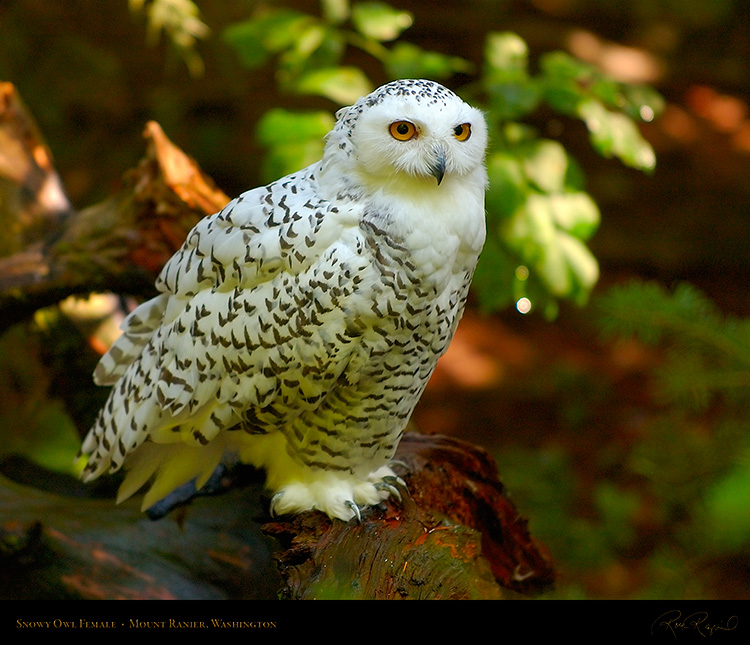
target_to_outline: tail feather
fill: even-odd
[[[159,444],[151,442],[144,443],[137,452],[133,453],[127,464],[127,474],[118,492],[117,503],[124,501],[141,489],[149,480],[153,479],[153,483],[143,499],[142,509],[146,510],[180,486],[196,478],[196,488],[200,489],[209,479],[221,461],[226,449],[225,442],[218,438],[206,446],[199,447],[183,444]]]

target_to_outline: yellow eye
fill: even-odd
[[[415,125],[413,123],[406,121],[396,121],[390,125],[389,131],[394,138],[400,141],[406,141],[416,136],[417,132]]]
[[[458,126],[454,129],[454,134],[456,138],[460,141],[466,141],[471,135],[471,124],[465,123]]]

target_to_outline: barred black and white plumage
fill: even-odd
[[[200,488],[221,461],[229,456],[265,469],[274,512],[282,514],[315,508],[348,521],[360,506],[376,504],[390,493],[381,483],[394,475],[388,466],[411,414],[439,358],[448,346],[462,313],[472,274],[485,237],[484,213],[486,125],[481,113],[435,82],[416,80],[389,83],[340,112],[320,163],[235,198],[218,213],[199,222],[157,278],[160,295],[136,308],[123,323],[123,333],[94,371],[96,383],[113,386],[110,397],[83,444],[82,453],[90,457],[83,476],[87,481],[125,466],[127,474],[117,499],[125,499],[153,479],[143,504],[146,509],[180,485],[196,478]]]

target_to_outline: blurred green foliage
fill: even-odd
[[[320,159],[320,143],[334,125],[333,115],[325,111],[298,113],[275,107],[264,114],[257,125],[256,132],[259,141],[267,150],[264,162],[265,172],[272,177],[280,177],[288,173],[288,169],[293,166],[300,168],[305,167]]]
[[[70,474],[74,473],[74,458],[80,447],[80,438],[76,427],[63,401],[52,393],[53,386],[51,373],[44,359],[43,344],[45,340],[38,325],[14,327],[0,337],[0,373],[5,378],[0,378],[0,434],[1,443],[0,458],[10,455],[20,455],[52,471]]]
[[[692,285],[683,282],[671,292],[656,283],[634,283],[611,289],[599,302],[602,329],[606,335],[634,336],[646,343],[662,346],[665,360],[654,372],[655,392],[667,410],[654,427],[648,441],[639,445],[632,455],[631,468],[651,481],[671,513],[695,514],[690,531],[704,552],[750,548],[750,506],[747,502],[750,489],[750,421],[747,415],[750,408],[750,319],[723,315],[715,304]]]
[[[573,582],[585,574],[603,580],[610,574],[624,578],[634,588],[628,597],[649,598],[713,597],[709,572],[715,563],[750,556],[750,436],[747,412],[750,407],[750,320],[723,315],[714,303],[689,283],[669,290],[654,282],[636,282],[611,289],[594,300],[597,324],[607,342],[635,339],[659,351],[660,361],[648,374],[658,407],[642,420],[638,440],[626,445],[611,444],[609,455],[602,453],[594,467],[610,474],[605,478],[582,471],[574,456],[555,440],[540,449],[518,446],[500,451],[497,456],[503,480],[522,511],[533,517],[533,530],[549,546],[561,566],[563,582],[552,597],[585,597],[585,592]],[[564,431],[585,436],[587,420],[562,412]],[[634,569],[623,573],[628,561]]]
[[[667,351],[667,361],[656,372],[659,396],[664,402],[703,409],[721,402],[746,410],[750,402],[750,319],[725,316],[713,302],[691,284],[681,283],[671,293],[659,283],[647,282],[615,287],[600,299],[598,306],[602,313],[602,327],[605,335],[633,336],[648,344],[664,344]]]

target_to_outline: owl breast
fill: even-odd
[[[401,234],[378,227],[384,219],[363,217],[347,254],[338,249],[336,266],[326,270],[325,263],[306,282],[306,298],[296,296],[293,289],[275,291],[279,311],[309,311],[303,324],[288,325],[286,333],[292,338],[276,338],[272,350],[276,355],[263,372],[268,379],[269,403],[249,406],[242,411],[243,429],[250,434],[283,431],[293,457],[307,466],[362,474],[391,460],[406,424],[438,360],[450,342],[464,307],[474,262],[459,256],[457,241],[451,258],[441,256],[450,267],[436,278],[433,267],[415,264],[413,251]]]

